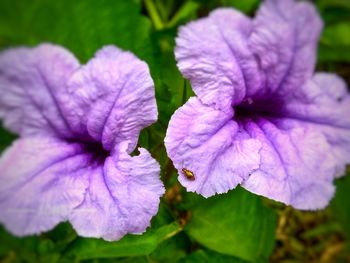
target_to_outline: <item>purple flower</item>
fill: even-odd
[[[190,98],[186,104],[177,110],[171,119],[165,141],[168,154],[179,172],[179,181],[190,191],[194,191],[206,197],[233,189],[239,184],[251,192],[288,204],[300,209],[320,209],[326,206],[334,193],[333,179],[343,174],[346,163],[350,162],[350,111],[350,98],[345,82],[336,75],[324,73],[314,74],[316,47],[322,26],[322,23],[312,4],[290,0],[265,0],[253,21],[233,9],[219,9],[214,11],[207,17],[191,23],[180,29],[175,53],[180,71],[190,80],[197,97]],[[193,173],[195,179],[189,178],[184,168]]]
[[[0,158],[0,220],[8,230],[19,236],[38,233],[49,230],[62,221],[70,221],[79,235],[89,237],[101,237],[107,240],[116,240],[128,233],[138,234],[144,232],[150,223],[150,219],[158,211],[159,197],[165,192],[159,177],[160,166],[145,149],[140,148],[138,157],[129,155],[136,146],[140,130],[157,120],[157,111],[154,93],[154,87],[147,65],[129,52],[124,52],[113,46],[104,47],[85,66],[80,66],[76,58],[66,50],[57,46],[45,44],[34,48],[18,48],[8,50],[0,54],[0,116],[5,127],[21,136]]]

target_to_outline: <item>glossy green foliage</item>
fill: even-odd
[[[276,225],[276,216],[273,210],[265,207],[259,197],[241,188],[237,188],[224,195],[215,196],[208,199],[204,199],[199,202],[193,207],[191,220],[185,229],[191,238],[211,249],[221,253],[238,257],[251,261],[255,261],[260,258],[268,258],[274,246],[274,237]]]

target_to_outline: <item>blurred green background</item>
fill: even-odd
[[[336,196],[326,210],[315,212],[301,212],[250,193],[240,188],[231,191],[227,194],[205,199],[184,190],[177,181],[177,176],[171,162],[166,156],[163,140],[170,116],[179,107],[193,94],[189,82],[184,79],[177,70],[173,53],[175,37],[179,26],[199,17],[205,16],[212,10],[220,6],[234,7],[252,17],[259,4],[259,0],[123,0],[0,0],[0,49],[21,45],[33,46],[42,42],[50,42],[62,45],[69,49],[84,63],[91,58],[96,50],[107,44],[114,44],[124,49],[132,51],[149,64],[156,87],[156,95],[160,115],[157,123],[142,131],[139,144],[149,150],[162,166],[162,179],[168,191],[162,199],[159,212],[152,220],[152,226],[141,236],[127,236],[117,242],[107,242],[100,240],[77,237],[74,231],[68,223],[61,224],[51,231],[38,236],[16,239],[0,227],[0,262],[150,262],[176,262],[180,263],[199,262],[285,262],[350,262],[350,176],[338,179]],[[350,83],[350,0],[316,0],[315,4],[325,22],[325,26],[320,42],[317,69],[324,71],[337,72]],[[4,150],[16,137],[0,129],[0,151]]]

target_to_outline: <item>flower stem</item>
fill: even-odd
[[[144,0],[145,6],[150,17],[156,30],[160,30],[164,28],[164,25],[159,15],[156,7],[152,0]]]

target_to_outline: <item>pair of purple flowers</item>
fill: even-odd
[[[218,9],[207,17],[191,23],[181,28],[175,53],[179,68],[185,77],[189,79],[196,95],[175,112],[170,122],[165,141],[168,154],[179,172],[179,181],[190,191],[194,191],[206,197],[226,192],[240,184],[250,191],[301,209],[319,209],[326,206],[334,193],[333,179],[344,173],[346,163],[350,162],[350,122],[345,118],[350,112],[350,98],[345,82],[335,75],[323,73],[314,74],[317,41],[322,27],[322,22],[313,7],[308,3],[291,0],[265,0],[253,21],[234,9]],[[138,234],[144,232],[157,210],[164,188],[159,176],[159,165],[146,150],[141,148],[138,156],[130,156],[136,146],[140,130],[158,120],[153,84],[147,65],[130,53],[111,46],[104,47],[85,66],[80,66],[75,57],[61,47],[46,44],[33,48],[17,48],[4,51],[0,56],[0,116],[6,128],[21,136],[0,158],[0,220],[11,233],[22,236],[49,230],[62,221],[70,221],[79,235],[116,241],[128,233]]]

